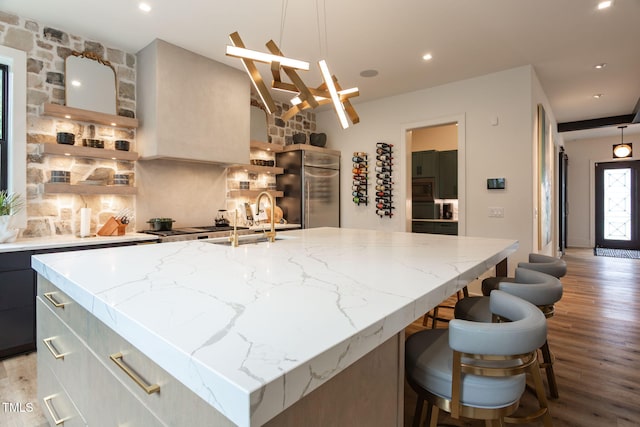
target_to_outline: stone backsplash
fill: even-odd
[[[75,234],[79,231],[79,209],[85,206],[92,208],[92,233],[112,215],[125,207],[133,209],[135,204],[135,196],[56,194],[42,194],[42,184],[49,181],[51,170],[67,170],[71,172],[71,183],[92,178],[107,178],[116,173],[130,173],[134,178],[135,162],[100,160],[43,155],[39,155],[38,146],[43,143],[56,143],[56,132],[70,132],[76,135],[76,145],[82,144],[82,138],[93,138],[105,140],[105,149],[113,149],[113,141],[120,139],[129,140],[135,151],[135,131],[48,117],[40,114],[43,103],[65,104],[65,59],[73,51],[89,51],[110,62],[116,71],[118,92],[117,97],[118,116],[135,117],[136,105],[135,93],[136,77],[136,59],[135,55],[65,31],[59,28],[0,11],[0,44],[27,52],[27,228],[21,232],[23,237],[35,237],[56,235]],[[135,222],[129,226],[129,231],[135,230]]]
[[[278,101],[274,101],[277,109],[272,115],[267,115],[267,129],[269,141],[276,144],[285,145],[293,144],[293,135],[299,133],[305,134],[306,138],[306,143],[309,143],[309,134],[316,132],[316,120],[315,113],[311,110],[302,111],[290,119],[286,121],[281,118],[282,114],[290,108],[290,105]],[[264,109],[257,96],[252,93],[251,105]]]

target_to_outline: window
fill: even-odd
[[[8,85],[8,66],[0,63],[0,96],[1,100],[0,105],[0,190],[8,190],[8,145],[7,130],[9,102]]]

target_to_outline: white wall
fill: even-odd
[[[501,72],[383,99],[354,105],[360,117],[360,123],[345,130],[340,129],[333,111],[320,112],[317,116],[318,129],[328,134],[328,147],[342,151],[341,206],[341,223],[343,227],[407,231],[406,210],[406,183],[411,171],[407,169],[404,137],[402,129],[410,123],[434,121],[441,117],[463,116],[465,128],[460,130],[465,136],[466,164],[460,164],[458,168],[465,168],[466,201],[460,213],[466,223],[466,235],[517,239],[521,245],[518,251],[511,259],[510,270],[519,261],[525,260],[529,252],[537,251],[537,240],[533,240],[534,208],[533,162],[535,135],[535,105],[543,95],[537,91],[534,71],[529,65]],[[394,171],[396,215],[392,219],[376,217],[373,206],[356,206],[351,200],[351,159],[353,151],[365,151],[374,156],[377,141],[394,144]],[[486,178],[505,177],[508,187],[504,190],[486,190]],[[488,218],[488,207],[504,207],[505,218]],[[499,124],[491,125],[496,117]]]
[[[567,246],[572,247],[581,247],[588,248],[593,247],[595,242],[594,215],[594,184],[592,180],[595,162],[613,162],[612,155],[612,146],[620,142],[620,135],[612,137],[603,137],[577,140],[573,141],[565,141],[565,149],[568,156],[568,213]],[[629,136],[625,135],[625,142],[631,142],[638,141],[638,135]],[[634,156],[630,159],[639,160],[638,151],[634,150]]]

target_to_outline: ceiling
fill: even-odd
[[[640,0],[616,0],[610,9],[597,11],[598,0],[413,0],[372,2],[368,0],[251,0],[219,1],[184,0],[146,0],[153,9],[148,13],[140,12],[137,0],[0,0],[0,10],[14,14],[133,53],[137,52],[157,37],[236,68],[241,68],[240,60],[224,56],[229,34],[238,30],[247,48],[267,52],[265,43],[272,38],[287,56],[315,63],[323,57],[344,88],[358,86],[361,95],[351,101],[357,108],[358,103],[430,87],[528,64],[534,66],[558,122],[569,122],[632,114],[640,98]],[[319,73],[313,70],[301,75],[308,86],[318,86],[322,81]],[[620,133],[614,125],[597,131],[607,135]],[[376,69],[379,75],[369,78],[361,77],[360,72]],[[596,135],[590,131],[566,133],[582,138]],[[640,123],[626,129],[625,134],[640,132]],[[434,58],[426,63],[421,56],[429,51]],[[607,63],[604,69],[596,70],[593,65]],[[593,94],[603,94],[599,100]],[[270,76],[268,69],[262,75]]]

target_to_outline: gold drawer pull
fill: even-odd
[[[68,303],[64,303],[56,301],[53,296],[56,293],[54,292],[47,292],[49,293],[44,293],[44,296],[52,303],[54,307],[64,309],[64,306]]]
[[[139,386],[148,394],[156,393],[160,391],[160,385],[156,384],[147,385],[141,377],[131,368],[126,365],[123,360],[123,355],[121,352],[110,355],[110,359],[132,379]]]
[[[43,339],[44,344],[45,344],[55,359],[64,359],[64,353],[59,353],[55,348],[51,342],[51,341],[55,339],[55,337],[51,337],[49,338]]]
[[[64,421],[69,418],[58,418],[58,416],[56,412],[52,406],[50,402],[57,395],[50,395],[50,396],[43,398],[43,400],[48,411],[55,424],[55,425],[59,425],[64,424]]]

